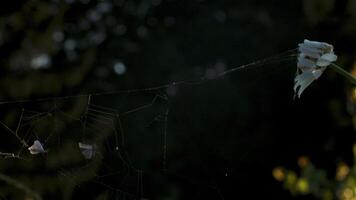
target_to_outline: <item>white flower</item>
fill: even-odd
[[[298,45],[299,47],[299,53],[297,67],[297,73],[295,79],[294,90],[300,99],[302,93],[312,82],[320,77],[328,65],[337,60],[337,56],[334,54],[332,45],[322,42],[304,40],[304,42]]]
[[[29,150],[31,154],[36,154],[45,153],[48,151],[44,150],[44,149],[41,143],[37,140],[35,140],[32,146],[31,146],[27,149]]]
[[[79,150],[80,148],[81,152],[86,159],[92,159],[90,158],[94,157],[95,153],[95,145],[92,145],[79,142],[78,144],[79,146]]]

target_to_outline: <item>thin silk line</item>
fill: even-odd
[[[296,49],[292,49],[276,55],[260,60],[256,61],[233,68],[225,71],[219,74],[215,77],[209,79],[204,76],[194,79],[175,81],[165,84],[154,87],[143,88],[139,89],[124,90],[120,90],[104,92],[86,94],[70,95],[66,96],[52,97],[33,99],[28,99],[9,101],[4,101],[0,102],[0,105],[8,104],[23,103],[30,102],[53,101],[54,99],[59,100],[69,99],[74,98],[94,96],[100,96],[113,94],[130,93],[144,92],[155,91],[171,87],[172,86],[176,86],[185,84],[200,83],[209,80],[215,80],[219,78],[223,77],[231,73],[239,71],[244,70],[270,62],[276,62],[281,59],[290,58],[295,58],[297,54],[296,53]]]

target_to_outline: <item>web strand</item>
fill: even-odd
[[[208,79],[204,76],[195,79],[191,79],[178,81],[173,81],[169,83],[158,86],[139,89],[113,91],[94,93],[86,94],[72,95],[57,97],[53,97],[34,99],[29,99],[9,101],[0,101],[0,105],[8,104],[23,103],[31,102],[52,101],[55,99],[60,100],[83,97],[99,96],[117,94],[142,92],[157,91],[162,89],[166,89],[172,86],[177,86],[187,84],[195,84],[204,82],[208,80],[215,80],[219,78],[223,77],[231,73],[243,70],[249,69],[255,66],[259,66],[267,63],[276,62],[287,59],[295,59],[297,55],[297,49],[292,49],[276,55],[271,57],[256,61],[233,68],[225,71],[219,74],[214,78],[210,78]]]
[[[153,130],[149,137],[157,137],[160,144],[154,159],[159,160],[159,169],[163,171],[165,175],[172,175],[167,162],[168,146],[170,154],[173,145],[169,145],[168,134],[171,107],[168,93],[166,89],[173,86],[196,85],[223,78],[229,74],[258,67],[265,64],[275,63],[296,58],[295,48],[277,55],[233,68],[220,73],[213,77],[202,76],[197,78],[172,82],[158,86],[139,89],[113,91],[57,97],[28,100],[6,101],[0,102],[0,105],[13,104],[22,104],[22,111],[15,130],[0,121],[1,125],[17,138],[22,145],[17,154],[4,152],[0,152],[0,158],[27,158],[22,152],[24,148],[29,146],[27,142],[34,138],[43,141],[46,145],[51,138],[57,138],[59,152],[54,152],[61,155],[62,143],[61,132],[60,125],[75,124],[80,130],[75,130],[70,134],[66,134],[70,141],[76,145],[80,142],[88,141],[88,145],[92,145],[94,150],[93,157],[88,159],[82,155],[82,160],[72,164],[86,167],[73,171],[55,168],[60,177],[68,178],[75,188],[87,184],[93,184],[101,186],[123,198],[136,199],[141,199],[145,196],[144,191],[143,174],[145,173],[145,180],[149,171],[131,159],[132,153],[127,148],[130,144],[130,138],[124,138],[130,136],[131,132],[126,135],[125,130],[127,131],[126,120],[132,120],[130,116],[145,116],[144,123],[149,125],[134,127],[139,133]],[[97,97],[106,95],[125,94],[138,94],[140,93],[147,95],[148,99],[143,102],[135,103],[129,102],[130,108],[126,110],[122,108],[117,109],[96,104]],[[201,153],[188,134],[188,145],[192,145],[198,156],[198,161],[210,180],[203,182],[193,178],[174,174],[176,176],[198,185],[202,185],[207,188],[212,189],[218,194],[220,199],[225,199],[209,173],[208,168],[201,157]],[[77,98],[86,98],[86,104],[79,109],[79,113],[74,114],[60,107],[65,100]],[[54,101],[45,107],[47,111],[40,110],[36,111],[24,109],[24,103]],[[81,171],[89,170],[87,180],[81,179]],[[125,184],[130,184],[134,187],[124,191]],[[51,130],[47,130],[46,123],[52,123]],[[106,183],[111,177],[116,181]],[[136,179],[136,194],[134,186],[135,182],[129,182]],[[77,138],[81,136],[81,141]],[[263,76],[260,74],[255,77]],[[81,153],[78,149],[77,153]]]

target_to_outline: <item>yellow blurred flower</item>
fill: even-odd
[[[354,194],[351,188],[346,188],[343,192],[342,194],[344,198],[344,199],[349,200],[351,200],[354,196]]]
[[[300,178],[297,182],[296,186],[298,191],[302,193],[303,194],[305,194],[309,192],[309,184],[308,180],[304,178]]]
[[[293,185],[295,184],[297,180],[297,176],[295,172],[290,171],[287,173],[286,180],[287,185]]]
[[[344,163],[340,163],[342,164],[339,164],[338,169],[337,167],[336,177],[335,177],[337,181],[341,181],[345,179],[349,173],[350,172],[350,168]]]
[[[356,144],[354,144],[353,147],[353,152],[355,159],[356,157]]]
[[[283,181],[285,178],[285,172],[283,168],[282,167],[278,167],[274,169],[273,168],[272,174],[274,178],[278,181]]]
[[[301,156],[298,160],[298,165],[302,168],[306,167],[310,162],[309,158],[305,156]]]
[[[351,96],[350,94],[351,100],[354,104],[356,101],[356,87],[353,87],[351,91]]]

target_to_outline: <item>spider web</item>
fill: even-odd
[[[189,90],[200,90],[199,86],[212,85],[219,79],[223,79],[229,74],[246,70],[258,70],[260,66],[284,62],[295,59],[297,49],[293,49],[269,58],[260,60],[212,75],[187,80],[175,81],[155,87],[139,89],[116,91],[30,100],[6,101],[0,102],[0,108],[3,113],[10,113],[10,119],[1,119],[0,123],[3,134],[7,133],[13,135],[13,140],[6,142],[6,146],[1,146],[0,155],[3,159],[27,163],[32,163],[30,177],[35,177],[44,173],[66,186],[58,198],[63,199],[73,198],[80,199],[82,195],[107,199],[159,199],[149,192],[160,187],[164,191],[170,191],[169,195],[174,196],[175,191],[171,191],[167,183],[172,181],[183,185],[189,190],[204,191],[206,196],[213,196],[217,199],[225,199],[223,194],[210,174],[209,168],[202,158],[201,146],[197,145],[197,138],[183,133],[171,135],[170,123],[187,123],[187,116],[181,117],[177,110],[174,119],[170,119],[171,113],[177,108],[174,93],[177,88]],[[48,153],[40,155],[30,155],[27,149],[36,140],[40,141]],[[93,156],[87,160],[78,147],[79,142],[93,146]],[[178,160],[185,160],[187,165],[200,166],[194,174],[184,173],[184,167],[179,167]],[[172,140],[177,140],[180,145],[184,145],[188,150],[184,152],[170,152]],[[277,68],[273,68],[269,73],[257,73],[253,79],[257,80],[263,79],[276,72]],[[154,183],[155,177],[163,177],[164,182]],[[239,158],[243,160],[250,150],[246,150]],[[225,170],[223,175],[230,176],[229,170]],[[119,102],[112,102],[111,99],[119,99]],[[242,87],[248,87],[247,83]]]

